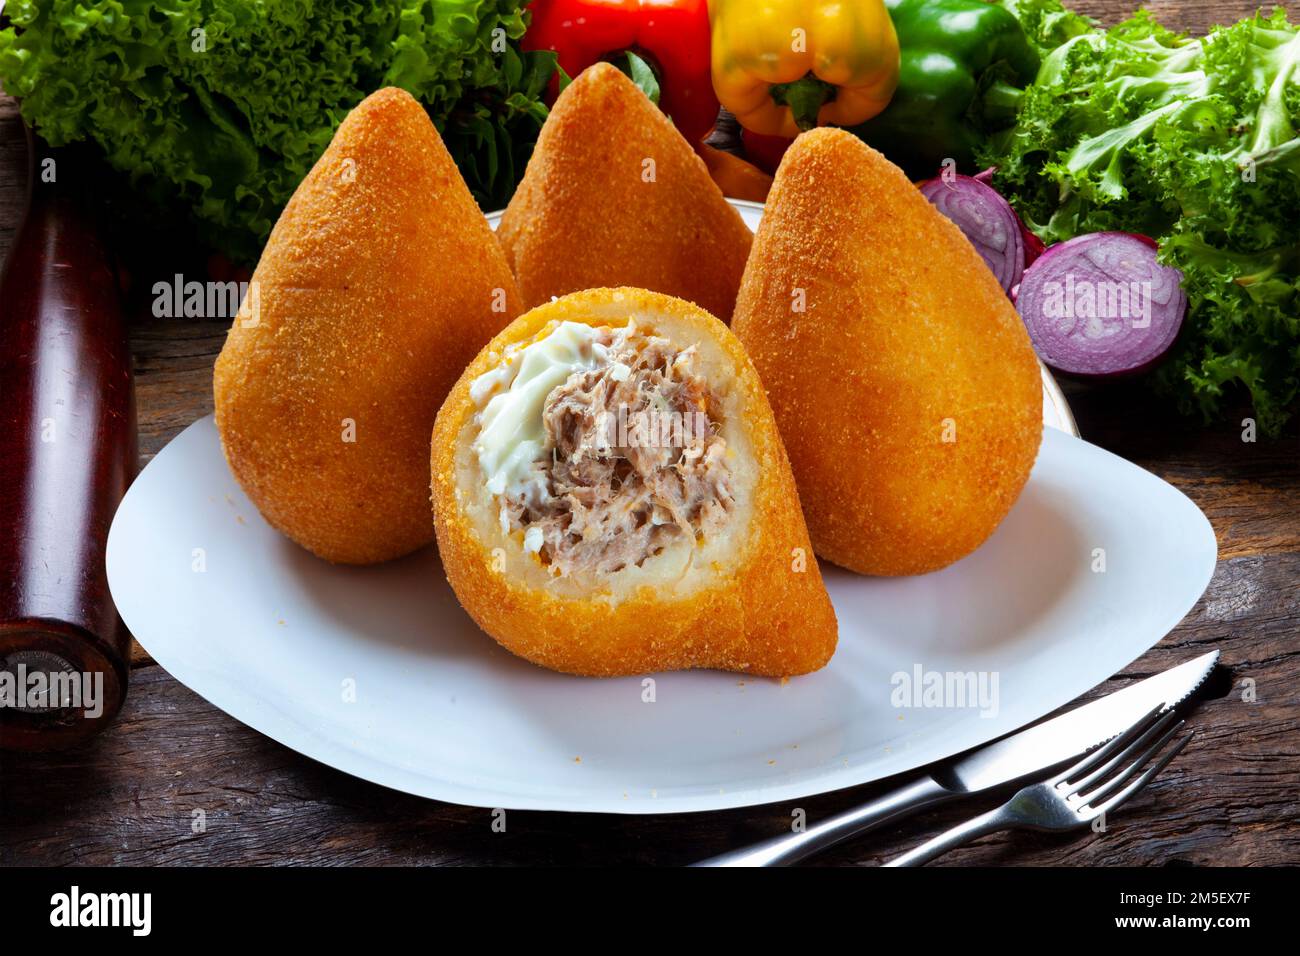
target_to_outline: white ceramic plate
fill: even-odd
[[[230,476],[210,417],[174,439],[137,478],[115,516],[106,558],[113,598],[136,639],[176,678],[232,716],[293,749],[357,777],[426,797],[489,807],[632,813],[699,811],[787,800],[874,780],[935,761],[1006,733],[1066,703],[1131,662],[1180,621],[1205,589],[1215,565],[1216,539],[1205,517],[1186,497],[1148,472],[1060,431],[1048,429],[1029,485],[1003,525],[978,552],[942,572],[910,579],[867,579],[826,567],[826,578],[840,620],[840,648],[822,672],[784,682],[708,671],[654,675],[652,703],[644,678],[589,680],[550,673],[512,656],[474,626],[455,601],[432,550],[370,569],[332,566],[298,548],[267,526]],[[926,673],[974,672],[998,679],[997,712],[988,717],[969,707],[894,707],[892,676],[919,667]]]
[[[1078,429],[1064,394],[1048,369],[1040,362],[1040,369],[1043,382],[1043,404],[1044,424],[1056,428],[1075,436],[1079,435]],[[763,204],[750,201],[727,198],[727,202],[737,209],[745,223],[752,231],[756,231],[764,210]],[[494,230],[498,227],[504,210],[487,213],[486,218]]]

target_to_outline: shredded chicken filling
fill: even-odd
[[[554,573],[613,572],[642,563],[680,540],[700,541],[723,528],[734,505],[725,444],[714,423],[715,398],[696,368],[698,356],[694,346],[679,351],[667,339],[644,333],[631,324],[626,330],[598,329],[595,341],[607,350],[608,362],[589,370],[576,371],[548,394],[543,409],[545,439],[544,456],[532,464],[533,473],[520,491],[502,495],[502,523],[508,530],[524,531],[524,549],[535,552]]]

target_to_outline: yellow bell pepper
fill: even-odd
[[[745,128],[759,134],[792,137],[817,125],[851,126],[872,118],[886,108],[898,82],[900,54],[893,22],[882,0],[708,0],[712,31],[712,80],[718,99]]]

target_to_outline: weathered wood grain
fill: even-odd
[[[702,815],[627,817],[510,812],[505,833],[493,833],[489,811],[415,799],[354,779],[309,760],[246,728],[193,694],[138,652],[130,697],[118,722],[90,745],[63,754],[0,757],[0,863],[207,864],[572,864],[688,862],[787,829],[795,804]],[[1066,386],[1084,437],[1152,470],[1188,494],[1209,516],[1220,542],[1220,564],[1205,596],[1171,636],[1097,692],[1107,692],[1216,646],[1230,670],[1218,678],[1225,695],[1205,702],[1187,721],[1197,737],[1169,770],[1101,835],[1054,837],[1021,834],[994,836],[943,858],[944,864],[1272,864],[1300,862],[1300,648],[1300,437],[1295,426],[1281,442],[1242,442],[1240,420],[1200,429],[1160,411],[1139,391]],[[140,308],[132,328],[144,462],[185,426],[211,410],[211,364],[224,339],[226,322],[153,318]],[[917,818],[825,855],[823,864],[874,865],[985,806],[965,805]],[[14,101],[0,96],[0,256],[11,243],[23,196],[23,152]],[[1156,0],[1147,6],[1170,26],[1195,32],[1249,13],[1257,5],[1241,0]],[[812,822],[882,791],[875,786],[798,801]],[[1080,0],[1073,6],[1111,23],[1130,12],[1132,0]],[[136,288],[170,276],[172,264],[160,262],[133,278]],[[1253,681],[1256,701],[1242,700],[1246,680]],[[206,830],[195,833],[196,811],[202,811]]]
[[[26,202],[26,178],[27,150],[17,103],[14,99],[0,94],[0,263],[6,259],[17,229],[20,225]]]
[[[1129,17],[1138,6],[1144,6],[1162,23],[1171,28],[1195,35],[1204,34],[1214,26],[1236,22],[1260,9],[1267,12],[1277,5],[1290,12],[1296,9],[1294,2],[1271,3],[1254,0],[1148,0],[1144,3],[1136,3],[1131,0],[1066,0],[1066,6],[1095,18],[1105,25],[1111,25]]]

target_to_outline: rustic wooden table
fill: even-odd
[[[97,740],[72,751],[40,756],[5,756],[0,782],[0,864],[59,864],[677,864],[785,831],[792,807],[779,805],[702,815],[625,817],[512,812],[506,833],[493,833],[489,811],[423,800],[377,787],[324,767],[241,725],[171,678],[136,646],[129,700],[115,724]],[[1109,691],[1216,647],[1231,672],[1219,674],[1218,693],[1191,715],[1195,743],[1101,836],[998,835],[944,857],[945,864],[1300,864],[1300,647],[1300,438],[1294,425],[1281,442],[1244,443],[1238,423],[1199,429],[1164,415],[1138,392],[1075,390],[1070,397],[1084,437],[1153,471],[1190,496],[1208,515],[1219,538],[1219,565],[1207,592],[1187,618],[1155,648],[1098,690]],[[190,422],[211,411],[211,366],[227,331],[225,321],[157,319],[141,314],[133,324],[142,465]],[[917,818],[825,855],[820,864],[875,864],[973,812],[965,805]],[[0,97],[0,255],[8,250],[21,208],[25,154],[14,100]],[[1251,0],[1158,0],[1149,5],[1166,23],[1192,32],[1241,17],[1255,7]],[[799,801],[812,822],[884,790],[876,785]],[[1076,7],[1111,23],[1128,11],[1131,0],[1078,0]],[[205,811],[206,833],[191,832],[195,809]],[[1253,681],[1255,700],[1243,700],[1245,681]]]

